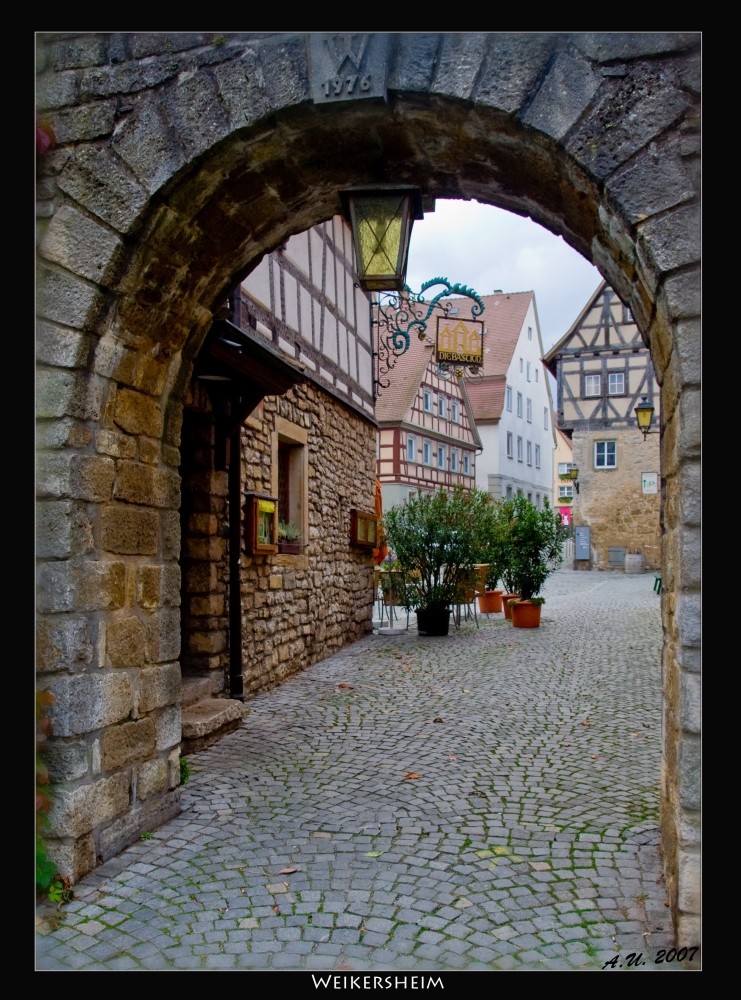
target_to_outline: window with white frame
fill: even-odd
[[[514,458],[514,447],[513,432],[507,432],[507,437],[506,441],[507,447],[507,458]]]
[[[450,467],[452,472],[457,472],[459,467],[458,454],[458,450],[452,447],[450,455]]]
[[[528,340],[532,342],[533,335],[533,331],[532,327],[528,327]]]
[[[547,407],[544,407],[544,429],[547,430],[549,429],[549,411]]]
[[[437,468],[445,468],[445,447],[439,444],[437,451]]]
[[[584,381],[584,393],[585,397],[598,397],[601,393],[601,378],[600,374],[590,374],[585,376]]]
[[[570,484],[566,485],[562,485],[560,484],[558,488],[559,492],[558,494],[559,498],[567,498],[569,499],[573,498],[573,485]]]
[[[539,444],[535,444],[534,449],[535,466],[538,470],[541,468],[541,448]]]
[[[512,386],[506,386],[505,393],[505,407],[508,412],[512,412]]]
[[[507,500],[511,500],[512,498],[513,493],[512,486],[507,484],[505,492],[506,498]]]
[[[471,457],[469,453],[465,451],[463,458],[463,471],[465,475],[470,475],[471,471]]]
[[[526,372],[526,379],[528,382],[532,381],[532,372],[531,363],[527,361]]]
[[[571,463],[567,462],[559,462],[558,465],[558,474],[559,476],[568,474],[571,468]]]
[[[522,436],[517,436],[517,459],[519,462],[523,462],[523,440]]]
[[[517,395],[517,408],[516,415],[521,418],[523,415],[523,397],[522,393],[518,392]]]
[[[451,402],[451,416],[450,418],[453,423],[460,423],[460,401],[454,398]]]
[[[414,462],[416,461],[416,440],[414,436],[408,436],[407,438],[406,447],[407,461]]]
[[[594,460],[595,468],[599,469],[616,468],[616,440],[595,441]]]
[[[631,309],[623,304],[622,310],[623,314],[623,323],[633,323],[633,317]]]
[[[524,371],[524,362],[522,356],[519,360],[519,369],[521,373]]]
[[[438,399],[438,414],[440,418],[445,419],[447,418],[447,398],[441,395]]]
[[[432,412],[432,393],[430,389],[425,388],[423,391],[423,410],[426,412]]]
[[[539,369],[537,366],[535,369],[535,382],[537,383],[539,380]]]
[[[431,465],[431,445],[429,441],[425,441],[423,444],[423,464],[427,465]]]
[[[526,458],[528,466],[532,466],[532,442],[528,440],[526,443]]]
[[[527,422],[532,423],[532,399],[527,397],[526,404],[526,416]]]
[[[625,374],[622,370],[618,372],[608,372],[608,395],[621,395],[625,394]]]

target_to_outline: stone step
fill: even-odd
[[[208,747],[226,734],[239,728],[247,710],[244,704],[234,699],[208,697],[182,706],[182,725],[181,752],[185,755]]]
[[[199,701],[219,693],[223,679],[219,674],[212,676],[183,676],[181,686],[181,706],[184,708]]]

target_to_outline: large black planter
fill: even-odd
[[[445,636],[449,634],[450,614],[450,608],[425,610],[421,609],[417,610],[417,630],[419,635],[426,636]]]

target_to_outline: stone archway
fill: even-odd
[[[286,238],[340,212],[340,189],[381,179],[415,184],[430,198],[472,198],[532,217],[591,259],[631,310],[650,348],[662,390],[664,698],[665,706],[662,830],[669,892],[681,945],[699,941],[699,627],[700,363],[699,326],[699,34],[464,33],[391,35],[377,49],[372,71],[385,74],[385,93],[334,103],[316,97],[315,36],[296,34],[61,34],[38,36],[38,115],[56,143],[38,159],[38,578],[39,672],[55,696],[54,731],[59,740],[58,796],[53,819],[61,866],[76,877],[144,824],[160,822],[177,811],[176,757],[162,731],[174,726],[180,646],[179,618],[173,597],[178,577],[178,454],[183,394],[195,359],[225,292]],[[124,721],[152,745],[145,766],[127,769]],[[142,783],[154,789],[143,806],[136,798]]]

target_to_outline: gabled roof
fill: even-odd
[[[531,290],[526,292],[498,293],[481,297],[485,306],[485,310],[481,317],[487,330],[484,340],[484,376],[505,376],[510,365],[522,330],[529,307],[534,303],[534,294]]]
[[[468,380],[467,385],[467,390],[476,421],[497,420],[501,417],[504,405],[506,381],[503,375],[481,381]]]
[[[433,356],[433,342],[420,340],[416,332],[412,330],[408,349],[398,357],[388,376],[389,387],[381,389],[375,404],[375,416],[379,423],[397,423],[402,420],[412,405],[422,382],[428,365]]]
[[[586,315],[594,306],[597,300],[604,292],[607,287],[607,282],[603,280],[589,299],[569,329],[550,349],[544,356],[542,360],[549,372],[555,377],[557,377],[558,368],[557,363],[558,356],[563,348],[567,345],[569,340],[582,324]]]

